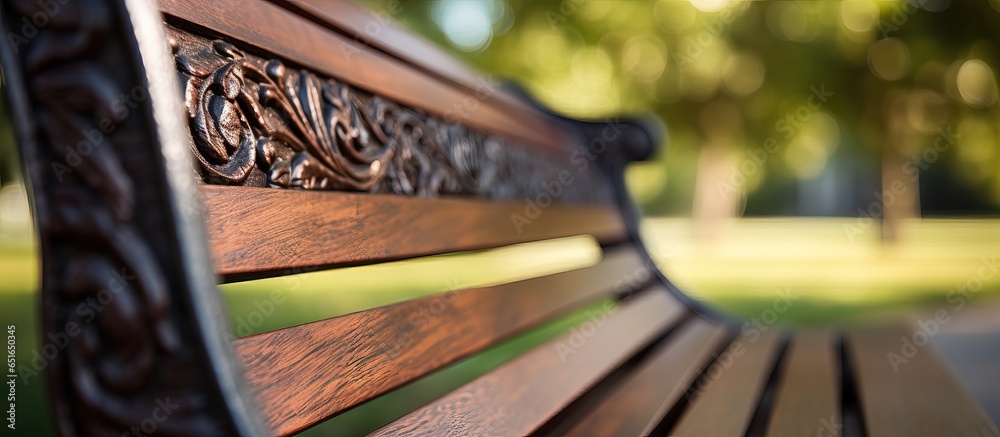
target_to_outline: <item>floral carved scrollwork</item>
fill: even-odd
[[[345,86],[320,80],[310,73],[288,71],[279,61],[255,62],[227,43],[216,40],[211,46],[218,58],[185,64],[185,71],[194,77],[187,83],[198,88],[190,90],[188,106],[191,111],[193,134],[202,164],[210,178],[232,183],[244,181],[256,164],[265,171],[269,184],[286,187],[368,189],[383,175],[392,156],[389,140],[379,125],[371,120],[372,114],[386,109],[376,98],[363,102]]]
[[[453,122],[448,122],[306,70],[287,68],[281,61],[253,56],[224,41],[210,40],[168,26],[177,66],[184,84],[195,153],[200,161],[204,180],[209,183],[291,188],[344,190],[424,196],[459,195],[504,199],[521,199],[542,192],[545,182],[557,180],[559,172],[568,169],[568,162]],[[559,197],[561,201],[607,201],[610,192],[579,177],[580,181]]]

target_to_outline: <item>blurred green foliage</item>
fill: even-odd
[[[930,147],[939,129],[952,129],[961,141],[920,170],[921,208],[925,213],[995,213],[1000,202],[1000,154],[998,148],[997,70],[1000,65],[1000,1],[937,0],[758,1],[696,0],[622,1],[596,0],[453,0],[435,1],[364,0],[375,11],[388,11],[398,20],[485,71],[512,78],[557,112],[588,118],[650,111],[667,122],[672,144],[653,164],[634,169],[633,188],[648,213],[688,214],[698,202],[694,196],[711,196],[715,185],[698,194],[699,173],[711,173],[701,160],[720,161],[737,172],[748,156],[744,151],[762,148],[770,137],[776,140],[776,149],[759,169],[736,175],[737,215],[856,215],[856,208],[865,206],[887,175],[882,166],[903,165]],[[811,208],[798,197],[815,184],[835,187],[822,192],[838,198],[825,208]],[[815,111],[795,113],[809,98],[812,89],[823,89],[833,95]]]

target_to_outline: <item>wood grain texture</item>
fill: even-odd
[[[1000,435],[996,427],[978,404],[961,385],[930,345],[925,344],[926,336],[924,332],[904,325],[857,328],[846,333],[845,346],[855,372],[864,423],[869,436],[993,436]]]
[[[678,436],[744,436],[776,361],[781,345],[781,337],[772,330],[756,336],[740,334],[707,370],[703,380],[694,389],[694,400],[675,425],[670,434]]]
[[[394,13],[392,5],[386,5],[386,10],[376,11],[369,10],[350,1],[340,0],[268,0],[274,3],[299,14],[307,17],[349,37],[356,42],[375,48],[431,74],[459,85],[474,92],[482,89],[485,83],[483,74],[471,68],[427,39],[411,32],[393,20],[387,15]],[[522,100],[506,92],[498,92],[492,96],[501,104],[526,114],[541,115],[539,111]]]
[[[586,322],[580,328],[538,347],[432,403],[374,432],[378,436],[406,435],[411,436],[528,435],[676,322],[685,312],[679,303],[662,288],[655,288],[636,296],[606,318],[599,326],[597,321]],[[588,322],[592,329],[584,329]]]
[[[546,209],[531,223],[523,225],[520,233],[511,218],[511,214],[524,214],[526,203],[444,199],[426,199],[389,195],[378,195],[205,185],[201,189],[216,270],[222,275],[241,277],[264,276],[266,272],[284,271],[295,273],[306,267],[365,263],[441,253],[494,247],[522,242],[585,234],[593,235],[603,243],[623,242],[627,233],[624,223],[613,206],[552,206]]]
[[[182,80],[192,143],[202,179],[210,184],[386,193],[424,197],[455,196],[513,200],[550,198],[557,203],[612,203],[614,193],[606,177],[594,167],[572,162],[572,155],[554,155],[496,135],[490,135],[454,121],[448,121],[306,69],[288,66],[278,57],[258,56],[240,49],[225,40],[208,38],[168,25],[176,68]],[[637,138],[627,121],[618,124],[621,140]],[[611,142],[612,151],[623,150],[619,142]]]
[[[840,413],[840,394],[839,359],[835,333],[827,330],[801,330],[794,335],[785,356],[766,433],[769,436],[839,436],[841,420]]]
[[[648,274],[640,256],[631,248],[607,253],[600,264],[587,268],[498,286],[450,292],[394,305],[239,339],[235,344],[237,355],[243,359],[249,384],[266,423],[279,435],[292,433],[451,363],[564,312],[596,300],[629,291],[623,284],[638,273]]]
[[[701,370],[711,362],[713,354],[727,337],[726,328],[700,319],[694,319],[670,334],[669,338],[640,363],[638,368],[592,411],[566,434],[570,436],[630,436],[649,435],[690,387]]]
[[[379,51],[324,28],[309,20],[264,0],[218,0],[210,2],[187,0],[159,0],[159,7],[164,14],[210,29],[221,34],[342,80],[411,107],[420,108],[445,119],[457,119],[479,129],[521,140],[551,151],[563,152],[567,150],[568,135],[551,122],[537,115],[499,108],[490,96],[500,91],[494,83],[484,91],[470,91],[441,80]]]

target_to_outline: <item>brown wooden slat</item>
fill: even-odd
[[[930,345],[910,348],[904,346],[904,342],[923,344],[927,336],[914,332],[923,332],[901,325],[859,328],[846,333],[846,346],[855,374],[862,414],[868,435],[873,437],[888,436],[999,436],[997,428],[978,404],[960,384]]]
[[[434,77],[379,51],[358,43],[349,38],[323,28],[309,20],[264,0],[222,0],[206,1],[184,0],[159,0],[160,9],[164,14],[201,26],[269,52],[408,106],[422,109],[441,117],[460,117],[462,122],[480,129],[537,145],[547,150],[567,152],[568,135],[551,122],[535,115],[498,107],[488,93],[470,91]]]
[[[785,356],[767,429],[767,436],[801,436],[809,435],[840,436],[839,424],[841,424],[839,362],[835,333],[827,330],[803,330],[794,335]]]
[[[263,276],[264,272],[305,267],[363,263],[466,250],[480,249],[531,241],[585,234],[592,235],[604,244],[624,241],[627,233],[624,223],[614,206],[554,205],[544,210],[532,223],[522,226],[519,234],[510,214],[524,214],[525,203],[451,199],[426,199],[401,196],[203,185],[201,189],[216,270],[221,274],[236,277]]]
[[[780,335],[771,330],[756,336],[740,334],[707,370],[702,382],[695,387],[694,400],[671,431],[671,435],[684,436],[744,436],[775,364],[781,343]]]
[[[376,48],[410,64],[474,91],[482,85],[484,80],[481,74],[422,36],[409,31],[389,16],[393,12],[388,5],[386,11],[372,11],[353,2],[341,0],[268,0],[274,3],[315,20],[348,36],[353,40]],[[538,111],[534,108],[506,93],[498,93],[494,96],[516,108],[532,112]]]
[[[414,436],[473,435],[528,435],[675,323],[685,313],[681,306],[665,289],[657,288],[638,295],[612,314],[597,329],[574,331],[542,345],[432,403],[374,432],[373,435],[389,436],[402,435]]]
[[[621,285],[645,268],[641,257],[632,249],[620,249],[608,253],[598,266],[498,286],[453,292],[244,338],[235,342],[237,355],[243,358],[249,383],[265,422],[279,435],[294,432],[428,373],[562,313],[592,301],[626,291]]]
[[[649,435],[692,384],[700,371],[711,362],[711,356],[728,336],[724,327],[697,318],[683,326],[647,357],[633,373],[566,435],[573,436],[630,436]]]

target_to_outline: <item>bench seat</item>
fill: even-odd
[[[0,22],[5,35],[25,31],[30,16],[46,18],[24,38],[8,38],[0,50],[6,93],[31,190],[42,260],[42,333],[73,332],[45,368],[53,420],[62,435],[231,435],[293,435],[557,319],[586,311],[586,321],[376,430],[371,435],[487,435],[894,436],[999,435],[995,426],[928,345],[927,333],[904,324],[795,330],[734,320],[685,295],[657,269],[638,235],[639,216],[625,189],[625,167],[653,155],[665,134],[656,121],[640,118],[580,122],[552,113],[512,86],[489,80],[386,18],[342,0],[70,0],[66,2],[0,1]],[[233,336],[218,284],[505,247],[585,235],[601,254],[594,264],[518,280],[461,289],[238,338]],[[91,318],[76,309],[88,302],[101,304]],[[181,407],[162,417],[164,401]],[[350,293],[342,284],[330,283],[331,292]]]

